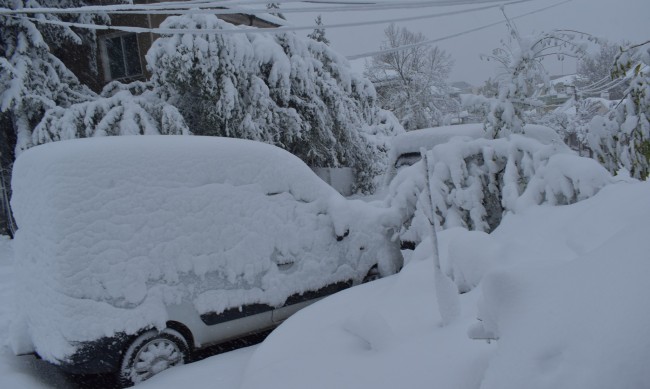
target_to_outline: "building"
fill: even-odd
[[[544,88],[538,97],[545,105],[544,111],[548,112],[561,106],[570,99],[575,97],[576,93],[576,89],[575,85],[576,81],[576,75],[565,75],[561,76],[551,76],[549,88]]]
[[[57,53],[69,69],[75,73],[81,82],[98,92],[109,82],[117,80],[125,83],[138,80],[146,80],[150,75],[146,68],[145,55],[158,35],[150,32],[142,33],[132,33],[115,30],[98,30],[97,35],[97,48],[87,48],[96,52],[89,53],[74,45],[64,48],[62,53]],[[170,15],[152,14],[112,14],[111,19],[111,25],[118,26],[127,26],[147,28],[158,28],[163,21]],[[281,25],[282,20],[271,15],[257,15],[239,13],[235,14],[222,14],[216,15],[221,19],[235,25],[243,25],[264,28],[274,28]],[[88,5],[107,5],[116,4],[116,0],[87,0]],[[158,0],[135,0],[133,4],[149,4],[162,2]],[[226,7],[214,7],[221,10]]]

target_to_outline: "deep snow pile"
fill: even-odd
[[[481,289],[482,297],[478,312],[484,328],[498,336],[498,351],[491,361],[482,388],[517,388],[526,387],[549,388],[650,388],[650,376],[646,364],[650,357],[650,340],[645,334],[650,323],[650,312],[645,301],[650,292],[650,271],[648,229],[650,185],[645,182],[637,184],[620,184],[606,188],[593,199],[573,205],[570,212],[563,212],[563,208],[533,209],[521,216],[514,216],[495,232],[495,240],[504,241],[524,225],[530,226],[527,240],[510,245],[519,265],[511,269],[494,272],[484,279]],[[530,220],[539,220],[538,225],[531,225]],[[520,254],[525,250],[530,254],[524,257]]]
[[[199,313],[216,312],[254,302],[280,306],[289,295],[349,279],[359,280],[377,260],[381,271],[395,272],[399,253],[386,238],[390,222],[380,210],[360,202],[347,202],[296,157],[274,146],[237,139],[174,136],[146,137],[133,136],[74,140],[43,145],[27,151],[15,162],[12,205],[19,228],[15,241],[20,292],[17,303],[19,310],[15,328],[32,340],[42,358],[55,362],[73,353],[76,341],[93,340],[122,331],[129,334],[150,326],[164,328],[167,318],[165,304],[192,302]],[[338,243],[335,237],[346,235],[350,235]],[[16,348],[23,341],[15,335]]]
[[[646,366],[650,356],[650,339],[646,336],[650,321],[646,298],[650,293],[648,253],[650,249],[647,220],[650,215],[650,183],[619,183],[606,186],[592,198],[567,206],[532,206],[518,214],[508,214],[497,230],[490,235],[458,228],[443,231],[439,234],[443,268],[456,275],[456,282],[465,284],[467,292],[461,296],[461,316],[447,327],[441,327],[436,305],[430,247],[426,241],[419,246],[402,272],[390,278],[339,293],[298,313],[276,330],[257,350],[250,361],[242,387],[248,389],[267,387],[298,388],[428,388],[432,387],[461,389],[468,388],[650,388],[650,373]],[[490,344],[468,338],[467,331],[477,323],[477,314],[500,339]]]

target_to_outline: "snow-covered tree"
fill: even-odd
[[[103,95],[98,95],[82,84],[57,55],[66,55],[77,45],[91,50],[77,50],[87,54],[91,70],[96,63],[96,45],[94,29],[72,29],[59,22],[77,22],[86,24],[110,22],[106,15],[89,13],[54,14],[56,13],[0,15],[0,141],[2,190],[8,191],[12,165],[16,154],[36,144],[71,138],[104,135],[167,133],[187,133],[182,118],[176,109],[160,99],[141,85],[126,86],[116,83]],[[24,10],[34,8],[66,8],[83,6],[86,2],[79,0],[0,0],[0,7],[12,10]],[[10,213],[8,206],[1,213],[7,217]],[[115,94],[116,88],[125,90]]]
[[[514,23],[506,17],[507,26],[509,34],[508,39],[502,42],[502,46],[494,50],[491,55],[483,56],[489,61],[497,61],[500,66],[500,73],[497,79],[498,85],[498,94],[495,98],[480,97],[463,100],[464,105],[471,106],[482,105],[487,113],[485,125],[488,135],[495,138],[513,133],[522,133],[525,122],[525,111],[541,106],[541,102],[537,99],[538,85],[549,86],[549,78],[542,62],[547,56],[555,56],[561,59],[566,56],[578,57],[584,55],[585,47],[583,41],[593,39],[585,34],[570,31],[560,30],[528,36],[521,35]]]
[[[47,110],[57,107],[67,107],[94,97],[94,93],[80,83],[75,76],[51,50],[66,44],[70,45],[86,43],[92,45],[94,41],[94,33],[87,31],[75,31],[67,27],[41,23],[36,24],[24,14],[14,15],[0,15],[0,141],[0,146],[3,198],[7,198],[10,185],[11,169],[16,153],[33,145],[32,132]],[[0,7],[12,10],[46,7],[68,7],[82,5],[80,0],[0,0]],[[35,14],[30,16],[37,20],[55,22],[63,19],[91,23],[99,16],[91,14],[82,14],[61,16],[49,14]],[[4,200],[2,225],[11,225],[10,209]]]
[[[4,135],[9,139],[15,139],[15,150],[19,152],[37,144],[75,137],[140,133],[184,133],[182,120],[175,110],[149,92],[145,93],[144,84],[125,87],[118,83],[113,84],[104,95],[97,95],[81,83],[54,52],[68,53],[65,46],[80,45],[91,48],[89,52],[94,53],[95,37],[92,29],[75,30],[56,22],[65,21],[75,21],[83,23],[108,22],[107,16],[87,13],[75,13],[70,15],[50,14],[36,15],[36,19],[55,23],[37,23],[23,14],[0,16],[2,44],[0,48],[3,55],[0,59],[0,109],[4,120],[10,126],[3,126],[3,131],[14,131],[14,136]],[[2,6],[12,9],[20,9],[40,7],[76,7],[85,5],[84,1],[76,0],[56,1],[52,0],[26,1],[0,0]],[[106,96],[116,88],[123,88],[123,92],[116,96]],[[91,65],[95,61],[94,54],[88,54]],[[108,125],[114,126],[108,131]]]
[[[321,27],[323,24],[321,15],[318,15],[316,19],[315,20],[316,25],[319,26],[318,28],[315,28],[313,32],[308,35],[309,38],[322,43],[329,45],[330,43],[325,34],[325,29]]]
[[[148,66],[152,73],[152,81],[161,98],[178,107],[193,134],[224,136],[251,139],[273,144],[289,150],[312,166],[329,167],[347,166],[357,168],[358,190],[372,190],[372,178],[381,169],[385,146],[381,141],[381,132],[393,133],[402,129],[390,120],[390,116],[378,108],[374,89],[369,81],[351,72],[347,61],[324,44],[292,34],[184,34],[180,33],[158,39],[147,54]],[[169,17],[162,25],[163,28],[218,29],[231,30],[237,28],[211,15]]]
[[[395,114],[406,129],[411,130],[430,127],[443,124],[445,120],[445,115],[457,110],[458,103],[449,97],[450,89],[447,82],[448,76],[453,64],[450,54],[440,48],[421,45],[405,49],[381,54],[373,58],[366,65],[366,74],[377,87],[378,95],[382,107],[389,110]],[[421,43],[427,39],[422,33],[415,33],[405,28],[400,28],[391,23],[384,32],[387,40],[381,45],[382,50]]]
[[[80,84],[75,75],[50,51],[50,45],[56,46],[65,43],[80,44],[84,41],[81,36],[70,28],[45,24],[37,25],[25,16],[1,15],[0,20],[0,50],[2,54],[0,61],[0,110],[11,127],[2,130],[15,132],[16,150],[24,150],[33,144],[31,138],[32,130],[40,121],[47,110],[56,107],[66,107],[92,98],[96,95],[86,87]],[[19,9],[43,7],[80,5],[80,1],[57,1],[51,0],[31,1],[0,0],[0,7],[12,9]],[[47,14],[36,17],[55,21],[59,19],[55,14]]]
[[[650,40],[641,44],[626,47],[621,49],[616,59],[612,76],[629,80],[629,87],[625,92],[625,96],[610,114],[596,116],[589,125],[588,142],[596,157],[610,172],[614,173],[621,169],[626,169],[635,178],[646,179],[650,173]]]

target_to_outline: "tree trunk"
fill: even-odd
[[[15,157],[16,138],[13,123],[10,117],[7,113],[0,113],[0,234],[4,235],[8,235],[13,238],[16,228],[9,202],[11,195],[11,178],[12,168]]]

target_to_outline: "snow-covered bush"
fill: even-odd
[[[108,84],[101,96],[85,102],[74,104],[66,108],[56,107],[47,111],[44,117],[34,130],[32,141],[35,145],[60,140],[98,136],[133,135],[158,135],[189,134],[190,132],[177,108],[160,99],[145,83],[137,82],[126,85],[116,82]]]
[[[427,152],[432,198],[437,224],[443,228],[462,227],[472,230],[490,232],[498,226],[505,212],[518,212],[532,205],[540,204],[559,205],[574,203],[592,196],[601,188],[612,181],[611,175],[594,160],[577,156],[563,144],[552,142],[546,144],[532,138],[520,135],[511,135],[506,138],[469,140],[456,138],[447,143],[439,145]],[[422,197],[425,179],[422,161],[399,172],[391,184],[389,190],[389,203],[402,214],[407,224],[402,233],[402,239],[418,242],[428,235],[427,222],[421,208],[426,202]]]
[[[252,34],[232,33],[237,28],[211,15],[188,15],[168,18],[160,27],[175,29],[224,29],[222,34],[175,34],[157,39],[146,56],[153,83],[163,99],[178,107],[192,132],[198,135],[215,135],[256,140],[280,146],[298,156],[311,166],[326,167],[349,166],[358,170],[358,189],[371,190],[373,185],[371,178],[378,174],[386,148],[380,135],[402,131],[401,127],[376,105],[375,90],[369,81],[351,71],[347,61],[324,44],[310,39],[300,38],[294,34]]]

